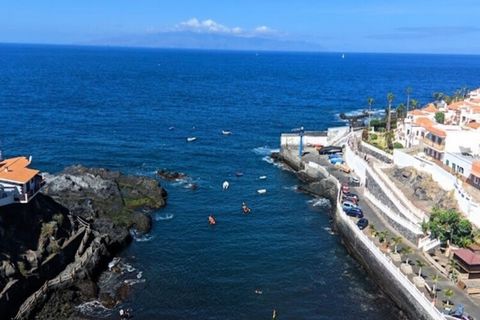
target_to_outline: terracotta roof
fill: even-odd
[[[464,104],[464,101],[459,101],[452,103],[446,107],[449,109],[452,110],[457,110],[461,108]]]
[[[476,176],[479,177],[480,177],[480,160],[474,160],[472,163],[472,165],[471,174]]]
[[[476,254],[472,251],[468,249],[459,249],[454,252],[455,256],[467,264],[471,266],[478,265],[480,265],[480,255]]]
[[[416,109],[415,110],[408,112],[411,114],[415,116],[419,116],[426,115],[426,113],[420,110]]]
[[[467,124],[467,127],[474,129],[476,129],[480,128],[480,123],[476,122],[471,122]]]
[[[480,113],[480,106],[475,106],[477,107],[472,107],[471,110],[472,113]]]
[[[16,158],[6,159],[0,163],[0,181],[5,181],[23,184],[31,180],[31,179],[40,172],[37,170],[31,169],[26,167],[30,164],[30,160],[25,157],[18,157]]]
[[[426,129],[431,133],[439,137],[444,138],[446,137],[446,131],[443,131],[445,130],[432,126],[426,127]]]
[[[434,122],[430,119],[426,117],[419,117],[415,119],[415,124],[422,127],[426,128],[430,127],[434,125]]]
[[[431,103],[429,104],[424,108],[422,110],[429,113],[434,113],[438,112],[438,109]]]

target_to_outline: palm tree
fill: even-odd
[[[407,99],[407,112],[409,111],[410,103],[410,96],[412,92],[413,91],[411,87],[407,87],[406,89]]]
[[[454,273],[452,272],[456,271],[456,267],[457,265],[455,260],[451,259],[448,261],[449,273]]]
[[[434,298],[436,298],[436,296],[437,284],[440,279],[440,276],[437,274],[436,274],[432,276],[433,286],[432,290],[434,295]]]
[[[367,100],[367,101],[369,108],[369,112],[368,127],[368,131],[370,131],[371,114],[371,108],[375,101],[374,98],[370,97]]]
[[[391,92],[387,94],[388,107],[387,116],[387,126],[386,130],[389,131],[391,130],[391,111],[392,103],[395,97],[394,96]]]
[[[379,238],[379,242],[384,243],[387,238],[389,234],[390,233],[386,230],[382,231],[378,233]]]
[[[423,267],[425,266],[425,263],[422,261],[421,260],[417,260],[416,263],[419,268],[418,278],[419,277],[421,277],[422,266]]]
[[[411,99],[410,104],[412,107],[412,109],[416,109],[418,106],[418,101],[415,99]]]
[[[398,245],[402,243],[402,237],[398,236],[397,237],[393,237],[391,240],[394,245],[394,253],[396,254],[398,253],[397,248],[398,250]]]
[[[451,299],[454,295],[454,291],[451,289],[449,288],[444,290],[444,294],[447,299],[447,303],[446,301],[447,306],[449,306],[451,302],[451,300],[450,302]]]
[[[407,255],[406,259],[405,264],[409,264],[409,259],[410,259],[408,255],[412,253],[413,252],[412,248],[411,248],[407,246],[408,247],[404,247],[403,250],[402,250],[405,255]]]

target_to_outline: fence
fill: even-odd
[[[432,319],[445,319],[444,315],[440,312],[424,294],[409,280],[407,276],[403,274],[397,266],[395,266],[391,259],[386,256],[356,225],[341,209],[340,191],[337,200],[337,214],[349,227],[353,231],[357,237],[386,269],[420,305]],[[337,180],[337,188],[341,189],[339,182]]]

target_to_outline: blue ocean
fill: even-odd
[[[330,126],[344,125],[338,113],[364,110],[368,96],[375,97],[377,109],[385,108],[387,91],[396,94],[394,104],[406,102],[405,87],[413,88],[412,97],[426,104],[435,90],[449,94],[462,87],[480,87],[480,56],[411,55],[346,53],[343,60],[340,53],[233,52],[61,46],[15,45],[0,45],[0,146],[4,156],[33,155],[34,167],[55,173],[72,164],[109,168],[133,174],[155,176],[155,171],[162,168],[184,172],[189,176],[186,180],[172,183],[163,182],[169,193],[168,206],[154,215],[154,228],[148,236],[135,242],[121,255],[142,272],[146,283],[135,285],[124,305],[132,308],[136,319],[270,319],[275,308],[279,319],[398,319],[399,311],[375,284],[357,262],[348,255],[338,236],[332,233],[325,203],[295,191],[297,180],[292,173],[272,164],[268,155],[278,147],[280,133],[302,126],[309,130],[323,130]],[[247,217],[241,213],[241,201],[246,201],[253,210]],[[217,226],[209,227],[207,221],[209,213],[217,217]],[[230,181],[230,189],[222,191],[223,180]],[[186,137],[197,137],[196,142],[186,143]],[[199,185],[197,190],[189,189],[190,182]],[[259,196],[257,189],[267,189],[267,193]],[[222,135],[222,130],[232,131],[230,136]]]

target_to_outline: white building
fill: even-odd
[[[28,203],[40,190],[44,183],[43,179],[38,170],[27,168],[31,161],[32,160],[25,157],[15,157],[17,158],[6,159],[0,162],[0,206],[1,206],[17,202],[18,203]]]

